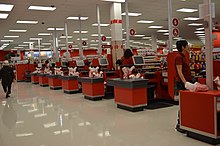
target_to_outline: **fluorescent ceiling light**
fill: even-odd
[[[97,34],[93,34],[90,36],[94,37],[98,37],[99,35]],[[102,37],[104,35],[102,34],[101,34]]]
[[[20,47],[28,47],[28,45],[17,45]]]
[[[7,19],[7,18],[9,14],[4,13],[0,13],[0,19]]]
[[[134,37],[144,37],[146,35],[140,35],[136,34],[138,35],[134,35]]]
[[[205,36],[205,34],[195,34],[198,36]]]
[[[155,21],[144,20],[141,20],[137,21],[137,23],[141,23],[148,24],[153,23]]]
[[[152,37],[144,37],[141,39],[150,39]]]
[[[204,24],[198,23],[191,23],[187,25],[191,26],[202,26]]]
[[[51,43],[42,43],[42,45],[51,45]]]
[[[165,33],[162,35],[168,36],[169,34],[170,33]]]
[[[164,27],[162,26],[150,26],[147,28],[154,29],[159,29]]]
[[[137,17],[142,15],[142,13],[128,13],[128,17],[129,16]],[[127,14],[125,12],[121,14],[124,16]]]
[[[33,42],[22,42],[26,44],[33,43],[35,42]]]
[[[37,24],[39,22],[37,21],[32,21],[26,20],[28,21],[20,20],[19,20],[15,23],[22,24]]]
[[[204,30],[204,28],[197,28],[196,30],[200,31],[198,30]]]
[[[199,11],[196,9],[184,8],[180,8],[182,9],[178,9],[177,12],[182,12],[191,13]]]
[[[32,133],[23,133],[19,134],[16,134],[16,137],[25,137],[35,135]]]
[[[39,36],[50,36],[52,34],[50,33],[38,33]]]
[[[32,10],[36,10],[49,11],[53,11],[57,8],[55,7],[49,6],[51,7],[43,6],[31,6],[27,9]]]
[[[113,2],[124,3],[126,1],[124,0],[101,0],[104,1],[109,2]]]
[[[56,30],[60,31],[64,30],[64,28],[56,28]],[[55,28],[49,28],[46,30],[55,30]]]
[[[9,30],[9,32],[27,32],[27,30]]]
[[[47,116],[47,113],[42,113],[44,114],[38,114],[34,115],[35,118],[39,118]]]
[[[3,46],[8,46],[10,44],[3,44]]]
[[[201,18],[193,17],[185,17],[187,18],[183,18],[183,20],[195,21],[200,19]]]
[[[13,42],[13,40],[1,40],[1,42]]]
[[[30,38],[30,40],[42,40],[42,38]]]
[[[84,41],[88,40],[88,38],[82,38],[83,42]],[[76,39],[79,41],[80,39],[81,38]]]
[[[85,34],[89,32],[85,30],[83,30],[82,29],[81,33]],[[77,34],[81,32],[77,30],[72,33],[77,33]]]
[[[66,36],[60,36],[61,39],[65,39],[66,38]],[[67,36],[67,37],[68,38],[72,38],[72,36]]]
[[[105,27],[109,26],[109,24],[100,24],[101,27]],[[98,24],[96,23],[94,24],[91,25],[93,26],[98,26]]]
[[[107,39],[111,39],[113,37],[106,37]]]
[[[165,33],[170,31],[168,30],[164,30],[166,29],[162,30],[158,30],[157,32]]]
[[[79,20],[79,17],[69,17],[66,19],[71,20]],[[80,17],[80,20],[87,20],[89,18],[87,17]]]
[[[7,4],[0,4],[0,11],[5,11],[10,12],[14,6],[15,5]]]
[[[90,44],[90,46],[98,46],[98,44]]]
[[[4,38],[19,38],[19,36],[4,36]]]
[[[199,34],[203,33],[204,34],[206,32],[202,31],[196,31],[193,33]]]
[[[183,38],[179,37],[176,37],[172,39],[176,40],[181,40]]]

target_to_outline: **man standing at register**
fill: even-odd
[[[177,46],[178,53],[175,58],[175,62],[176,78],[176,86],[178,91],[181,90],[186,90],[185,86],[188,82],[192,82],[192,78],[189,63],[189,57],[188,55],[189,51],[188,42],[185,40],[180,40],[176,42],[176,48]],[[178,116],[178,122],[176,126],[176,130],[182,133],[185,133],[185,131],[180,128],[179,114]]]

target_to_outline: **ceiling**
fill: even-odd
[[[103,2],[99,0],[18,0],[0,0],[0,3],[11,4],[15,4],[7,19],[0,19],[0,40],[5,39],[12,39],[10,38],[4,38],[5,35],[18,35],[20,38],[13,38],[14,41],[5,49],[13,49],[19,45],[23,45],[23,42],[30,41],[29,38],[38,37],[43,38],[42,43],[48,43],[52,38],[52,36],[38,36],[38,33],[45,33],[52,32],[47,30],[48,27],[64,27],[64,22],[67,22],[68,28],[68,35],[73,37],[68,41],[78,44],[77,38],[79,38],[79,34],[74,34],[73,31],[75,30],[79,30],[79,22],[77,21],[69,20],[65,19],[69,16],[87,16],[90,18],[87,20],[82,22],[82,30],[88,30],[88,34],[82,34],[83,38],[88,38],[88,48],[92,44],[96,44],[89,41],[93,40],[97,40],[97,37],[91,37],[91,34],[97,34],[98,30],[97,27],[93,27],[92,24],[97,22],[96,11],[96,5],[99,4],[101,13],[101,23],[110,23],[110,6],[111,2]],[[162,25],[164,29],[168,29],[168,4],[167,0],[129,0],[129,12],[139,12],[143,14],[138,17],[130,17],[130,28],[134,28],[136,30],[136,34],[143,34],[146,36],[156,35],[159,40],[167,41],[169,36],[164,36],[163,33],[157,33],[157,29],[149,29],[148,26],[153,25]],[[184,13],[175,11],[181,8],[193,8],[198,9],[198,5],[203,3],[203,0],[172,0],[173,17],[177,17],[180,21],[179,28],[181,37],[188,40],[191,44],[203,44],[199,39],[194,32],[198,27],[187,26],[191,23],[196,21],[186,21],[182,19],[185,17],[199,17],[199,12],[189,13]],[[45,11],[40,11],[28,10],[29,5],[40,5],[49,6],[53,5],[56,6],[56,10],[51,12]],[[216,17],[213,22],[217,21],[220,25],[220,11],[216,11],[220,9],[220,0],[211,0],[215,3]],[[19,20],[37,20],[39,23],[35,25],[31,24],[17,24],[16,21]],[[27,29],[27,33],[13,33],[8,31],[11,29]],[[106,36],[110,36],[110,26],[108,27],[102,27],[102,33]],[[151,24],[138,24],[137,21],[139,20],[152,20],[155,22]],[[137,42],[146,43],[150,43],[150,40],[143,40],[142,38],[138,38],[130,37]],[[59,46],[65,45],[65,39],[60,39]],[[65,34],[64,31],[58,31],[58,35],[60,36]],[[123,28],[125,28],[125,18],[123,15]],[[122,10],[124,13],[124,4],[122,4]],[[41,48],[48,48],[51,46],[45,46]],[[202,22],[202,20],[198,20],[195,22]],[[24,47],[23,49],[28,49],[28,47]],[[0,46],[4,43],[0,42]],[[142,46],[144,44],[138,44]]]

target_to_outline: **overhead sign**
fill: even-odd
[[[132,36],[136,34],[134,33],[136,33],[134,29],[130,29],[130,35],[132,35]]]
[[[107,38],[104,36],[102,36],[101,39],[102,41],[106,41]]]
[[[176,27],[179,25],[179,20],[177,18],[173,18],[172,20],[172,24],[175,28]]]
[[[86,43],[88,42],[84,41],[82,42],[83,46],[86,46],[88,44]]]
[[[69,46],[68,44],[68,48],[71,49],[72,47],[71,43]]]
[[[173,32],[173,37],[178,37],[179,35],[179,29],[178,28],[174,28],[172,32]]]

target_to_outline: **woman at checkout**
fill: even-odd
[[[124,53],[124,55],[121,59],[122,63],[122,65],[133,65],[134,63],[133,64],[133,59],[132,58],[133,54],[130,49],[126,49]]]

